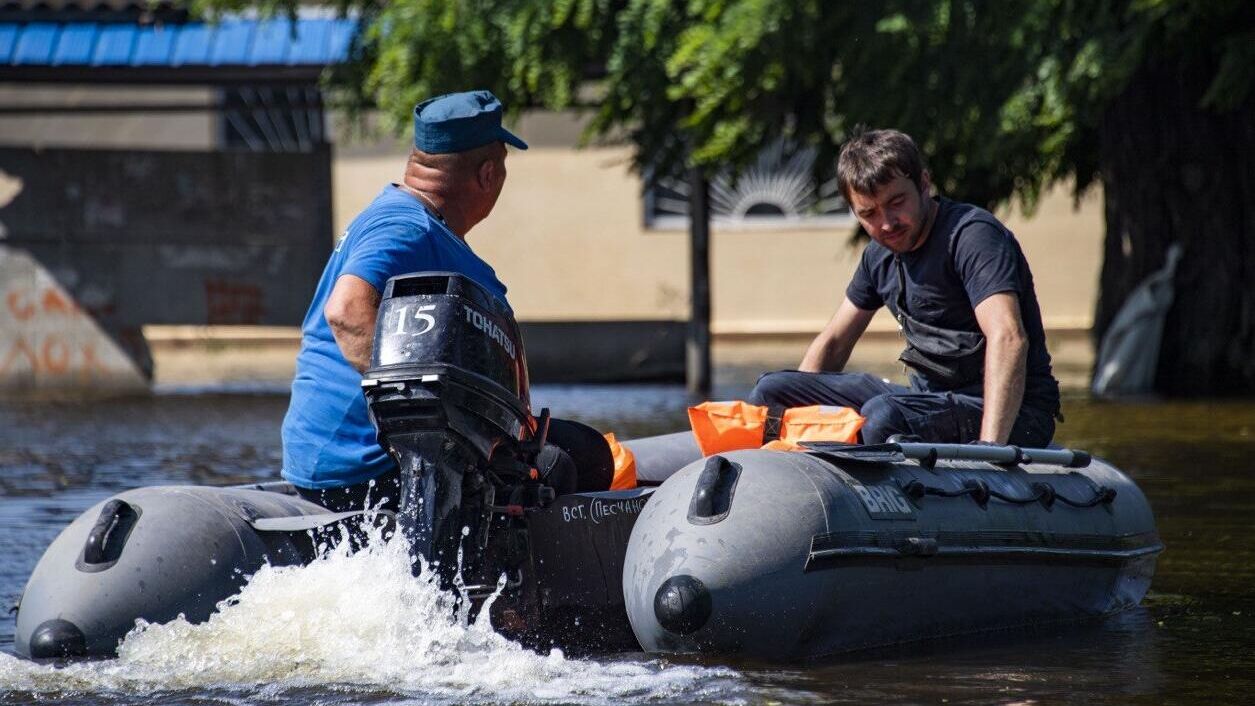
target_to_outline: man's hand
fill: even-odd
[[[984,401],[980,440],[1001,444],[1007,442],[1022,402],[1025,381],[1028,343],[1022,322],[1017,294],[1005,292],[989,296],[974,308],[977,321],[986,339]]]
[[[378,309],[381,297],[378,291],[364,280],[354,275],[342,275],[337,279],[323,311],[337,345],[348,362],[361,373],[369,366]]]
[[[844,298],[837,311],[821,333],[813,340],[799,366],[801,372],[838,372],[843,369],[855,344],[867,327],[875,312],[858,308],[848,298]]]

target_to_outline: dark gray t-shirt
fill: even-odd
[[[1018,295],[1022,322],[1029,341],[1024,399],[1024,405],[1053,414],[1059,409],[1058,383],[1052,376],[1050,355],[1047,351],[1041,315],[1027,261],[1012,233],[987,210],[941,198],[937,215],[927,240],[919,249],[902,255],[906,278],[906,312],[916,320],[942,328],[980,332],[973,308],[991,295],[1009,291]],[[873,241],[867,245],[845,295],[858,308],[871,311],[887,304],[896,317],[899,285],[892,251]]]

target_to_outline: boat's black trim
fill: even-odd
[[[868,464],[900,463],[908,459],[918,460],[923,467],[930,469],[940,460],[957,460],[985,462],[1001,465],[1050,464],[1074,468],[1085,468],[1091,463],[1091,456],[1086,452],[1067,449],[1049,449],[1023,448],[1012,445],[907,443],[903,442],[868,445],[854,445],[835,442],[806,442],[802,445],[816,455],[826,456],[839,462],[844,461]]]
[[[907,558],[989,564],[1011,563],[1120,564],[1161,552],[1164,548],[1156,532],[1140,533],[1116,537],[1090,534],[1054,534],[1030,532],[974,530],[926,534],[902,532],[882,533],[859,531],[826,533],[814,536],[804,568],[805,573],[856,563],[894,562]]]

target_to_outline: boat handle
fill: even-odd
[[[722,456],[716,455],[706,459],[705,465],[696,482],[687,519],[693,524],[712,524],[723,520],[729,513],[736,484],[739,477],[739,468]]]
[[[138,514],[132,506],[124,501],[115,498],[106,503],[88,535],[83,552],[83,563],[90,565],[97,565],[115,562],[120,557],[123,547]]]

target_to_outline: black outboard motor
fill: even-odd
[[[372,360],[362,384],[379,442],[399,462],[402,488],[397,522],[417,556],[428,560],[445,586],[471,576],[493,580],[499,571],[508,569],[510,551],[496,552],[503,566],[481,567],[493,525],[506,526],[527,507],[543,506],[553,499],[553,492],[537,479],[534,459],[544,443],[548,425],[548,410],[537,419],[530,413],[527,368],[521,337],[511,311],[478,283],[458,273],[433,272],[397,276],[387,282],[379,309]],[[467,588],[492,591],[485,583]]]

